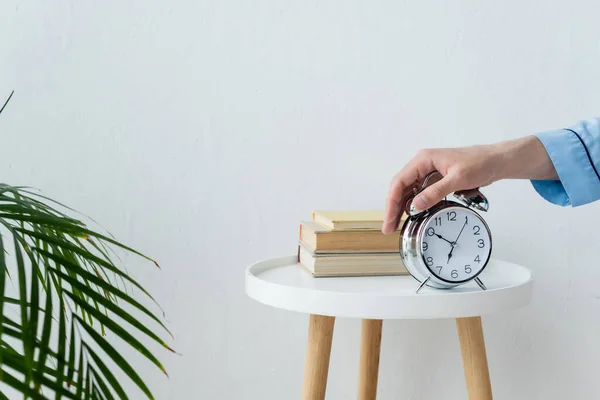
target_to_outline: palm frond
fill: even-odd
[[[145,338],[167,350],[173,352],[162,335],[172,335],[159,317],[160,312],[154,312],[134,298],[133,292],[158,306],[150,294],[111,259],[109,249],[114,248],[137,255],[158,265],[154,260],[104,234],[91,230],[82,220],[68,216],[59,203],[48,204],[48,199],[28,190],[0,183],[0,382],[33,399],[109,399],[129,397],[114,372],[116,366],[148,398],[153,399],[152,392],[130,363],[105,336],[110,331],[118,341],[139,353],[141,358],[147,360],[166,374],[165,367],[141,339]],[[130,295],[125,287],[132,289]]]

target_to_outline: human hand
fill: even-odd
[[[460,148],[432,149],[421,150],[392,180],[387,199],[382,233],[392,233],[397,229],[407,198],[411,195],[416,183],[420,182],[431,172],[438,170],[443,178],[422,191],[412,202],[416,210],[428,209],[443,199],[447,195],[456,191],[486,186],[501,179],[558,179],[555,169],[542,143],[533,135],[524,138],[487,145],[480,145]]]

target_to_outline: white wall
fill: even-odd
[[[13,100],[0,119],[0,161],[2,182],[32,185],[94,217],[119,238],[161,260],[162,273],[132,258],[129,267],[152,291],[166,310],[180,356],[163,355],[171,379],[162,378],[148,363],[137,363],[160,399],[297,399],[301,386],[308,317],[259,305],[244,296],[243,269],[254,260],[294,253],[299,221],[318,208],[382,208],[390,179],[419,148],[487,143],[563,126],[600,114],[600,31],[598,2],[547,2],[545,7],[522,1],[395,2],[331,1],[278,2],[274,1],[9,1],[0,4],[0,98],[15,89]],[[531,267],[537,276],[533,304],[529,308],[483,319],[494,391],[497,399],[595,399],[600,348],[599,204],[565,210],[543,201],[526,181],[497,183],[486,190],[492,206],[488,218],[495,236],[495,256]],[[435,321],[385,321],[379,391],[380,399],[465,399],[466,392],[453,320]],[[360,324],[354,319],[337,321],[327,398],[355,398]]]

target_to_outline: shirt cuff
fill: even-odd
[[[538,194],[551,203],[563,206],[570,205],[574,207],[592,202],[600,198],[600,182],[591,164],[585,148],[577,136],[572,132],[563,129],[544,132],[535,134],[544,146],[558,174],[559,181],[543,180],[532,180],[531,183]]]

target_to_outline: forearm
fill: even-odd
[[[519,139],[502,142],[495,145],[496,147],[495,151],[498,162],[497,161],[498,180],[503,179],[519,179],[542,180],[559,180],[557,172],[544,146],[536,136],[528,136]]]
[[[543,145],[556,171],[559,180],[545,180],[546,176],[541,176],[532,180],[533,185],[540,195],[552,203],[562,205],[580,206],[600,199],[600,175],[598,171],[600,167],[600,119],[593,118],[587,120],[583,120],[567,128],[553,130],[539,133],[535,135]]]

